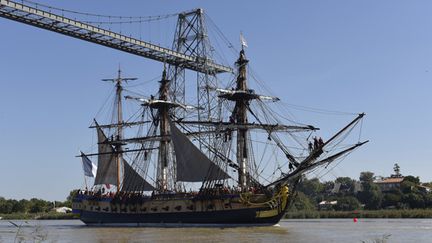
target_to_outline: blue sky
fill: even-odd
[[[354,153],[332,172],[332,176],[349,176],[357,179],[360,172],[369,170],[384,176],[390,175],[394,162],[400,163],[402,174],[419,175],[422,181],[431,181],[432,135],[429,126],[432,122],[432,97],[432,47],[431,15],[432,1],[265,1],[174,1],[52,1],[44,0],[39,2],[67,9],[112,15],[143,16],[171,13],[202,7],[232,43],[238,45],[238,34],[242,30],[249,44],[247,54],[254,70],[272,91],[286,103],[331,110],[368,113],[362,131],[362,138],[372,140],[369,144]],[[11,198],[25,198],[38,197],[53,200],[63,200],[71,190],[81,186],[83,179],[80,162],[75,156],[78,150],[92,144],[91,131],[87,128],[112,88],[98,80],[114,76],[120,62],[126,74],[146,81],[160,75],[161,64],[128,54],[4,19],[0,19],[2,33],[0,41],[0,85],[0,145],[2,153],[0,161],[0,196]],[[165,28],[168,23],[176,23],[174,18],[163,24],[139,27],[145,39],[160,41],[166,37],[172,38],[172,28]],[[320,116],[313,124],[331,125],[334,120],[350,121],[347,117]]]

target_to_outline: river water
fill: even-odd
[[[151,228],[125,227],[121,228],[113,227],[88,227],[77,220],[50,220],[28,221],[12,220],[12,222],[5,220],[0,220],[0,242],[133,242],[254,242],[432,242],[432,219],[359,219],[357,223],[350,219],[312,219],[310,220],[283,220],[277,226],[259,227],[213,228]]]

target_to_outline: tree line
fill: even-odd
[[[297,187],[297,195],[291,206],[291,210],[314,210],[321,209],[319,203],[325,201],[336,201],[338,202],[325,208],[327,210],[348,211],[360,209],[372,210],[387,209],[419,209],[432,208],[432,192],[426,191],[425,186],[431,186],[432,183],[421,183],[418,177],[410,176],[405,176],[399,186],[383,191],[380,188],[374,181],[374,173],[370,172],[361,172],[358,180],[347,177],[341,177],[337,178],[333,181],[322,182],[316,178],[311,179],[303,178]],[[333,190],[336,183],[340,184],[339,190]]]
[[[62,202],[58,201],[48,201],[41,199],[33,198],[29,200],[23,199],[19,200],[11,199],[5,199],[4,197],[0,197],[0,214],[25,213],[23,214],[32,213],[43,213],[48,212],[52,210],[56,207],[71,207],[72,203],[72,196],[75,191],[72,191],[65,201]]]

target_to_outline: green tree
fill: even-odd
[[[425,207],[432,208],[432,193],[426,193],[428,194],[424,195]]]
[[[72,190],[67,197],[66,201],[63,204],[63,206],[68,207],[70,207],[71,209],[72,205],[72,201],[73,199],[79,191],[80,190]]]
[[[322,196],[321,196],[324,189],[324,185],[316,178],[310,179],[310,180],[304,177],[300,182],[297,187],[297,190],[303,193],[315,202],[317,203],[321,200]]]
[[[420,180],[418,176],[416,177],[415,177],[411,175],[404,177],[404,181],[403,179],[404,182],[407,181],[414,183],[416,185],[420,185]]]
[[[402,196],[401,192],[399,191],[396,191],[392,192],[386,193],[383,195],[382,206],[383,208],[390,207],[398,207],[400,202],[401,202]]]
[[[18,212],[27,213],[29,210],[29,201],[25,199],[22,199],[18,201],[14,208],[14,212]]]
[[[334,207],[335,210],[348,211],[350,211],[360,209],[361,206],[359,201],[355,197],[351,196],[344,196],[346,197],[342,197],[336,198],[337,202],[337,203]]]
[[[364,203],[366,209],[370,209],[374,210],[379,209],[381,208],[382,196],[381,190],[380,189],[377,185],[373,183],[374,174],[371,172],[361,172],[360,176],[359,178],[362,185],[363,189],[357,196],[360,202]]]
[[[418,191],[416,183],[411,180],[404,180],[400,185],[400,190],[401,190],[403,194],[416,193],[418,193]]]
[[[52,209],[52,207],[51,203],[40,199],[32,198],[29,202],[29,212],[31,213],[35,213],[48,212],[51,207]]]
[[[21,204],[20,201],[14,200],[10,200],[12,204],[12,212],[15,213],[24,213],[26,210],[25,205]]]
[[[315,205],[311,202],[310,198],[306,196],[303,192],[298,191],[292,203],[290,210],[307,210],[305,211],[315,210]]]
[[[355,180],[352,179],[348,177],[338,177],[335,181],[335,183],[339,183],[341,184],[340,189],[340,193],[343,195],[353,195],[354,189]]]
[[[400,172],[400,166],[396,163],[395,162],[394,167],[393,169],[395,173],[394,176],[396,177],[400,177],[402,176]]]
[[[4,199],[6,198],[0,197],[0,213],[4,214],[8,214],[12,213],[13,205],[11,201],[9,200]]]
[[[367,171],[365,172],[361,172],[360,174],[360,178],[359,176],[360,181],[362,184],[365,183],[373,183],[374,177],[374,173],[372,172]]]
[[[410,206],[410,208],[424,208],[425,206],[425,201],[422,195],[421,194],[413,193],[409,193],[404,195],[403,194],[402,201]]]

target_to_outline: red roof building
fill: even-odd
[[[400,184],[403,182],[404,178],[405,177],[388,177],[390,178],[385,178],[381,180],[375,181],[374,183],[378,185],[383,192],[390,191],[393,189],[397,189],[400,188]]]

